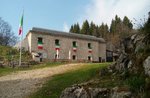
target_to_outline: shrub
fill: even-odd
[[[131,90],[132,91],[137,93],[138,92],[142,92],[144,90],[145,84],[145,78],[138,75],[133,75],[135,76],[131,76],[131,77],[127,79],[126,84],[127,82],[127,86],[128,84]]]

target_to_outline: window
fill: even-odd
[[[72,42],[73,47],[77,47],[77,42],[75,41]]]
[[[58,46],[60,45],[59,40],[57,38],[55,41],[55,45]]]
[[[90,62],[92,58],[90,57],[92,56],[88,56],[88,59]]]
[[[38,44],[41,43],[39,44],[43,44],[43,38],[39,37],[38,38]]]
[[[113,56],[113,52],[109,51],[106,51],[107,58],[108,57],[112,57]]]
[[[74,60],[76,60],[76,55],[73,55],[72,58]]]
[[[88,43],[88,48],[91,49],[92,49],[91,44],[92,43]]]
[[[39,37],[38,38],[38,49],[43,49],[43,38]]]

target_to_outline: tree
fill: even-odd
[[[99,28],[100,35],[101,37],[106,38],[109,31],[108,29],[109,29],[107,24],[102,23]]]
[[[86,19],[86,21],[84,21],[81,29],[81,34],[91,35],[90,34],[90,30],[89,23]]]
[[[149,17],[147,21],[144,25],[144,29],[146,34],[150,34],[150,11],[149,13]]]
[[[74,31],[74,26],[72,24],[71,27],[69,31],[69,32],[73,33]]]
[[[7,46],[14,45],[16,42],[16,37],[12,31],[11,28],[11,26],[6,22],[0,18],[0,45]]]
[[[126,15],[123,19],[123,24],[129,28],[130,29],[134,28],[133,27],[132,23],[131,22]]]
[[[115,20],[112,19],[112,21],[110,27],[110,31],[114,36],[116,25],[115,24]]]
[[[149,15],[147,22],[144,24],[144,28],[143,28],[145,36],[147,37],[144,38],[144,42],[149,46],[150,42],[150,12],[148,13]]]
[[[89,35],[97,36],[98,37],[99,36],[98,31],[98,27],[92,22],[91,21],[89,31]]]
[[[70,32],[73,33],[80,33],[80,27],[78,23],[73,25],[72,25],[70,29]]]
[[[74,32],[76,33],[80,33],[80,27],[78,23],[74,25]]]

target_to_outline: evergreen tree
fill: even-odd
[[[144,40],[147,45],[149,46],[150,44],[150,12],[148,13],[149,15],[149,17],[147,21],[144,25],[144,27],[143,30],[144,28],[144,33],[146,36]]]
[[[91,35],[90,34],[90,30],[89,23],[86,19],[86,21],[84,21],[81,29],[81,34]]]
[[[119,18],[117,14],[115,17],[115,24],[120,24],[121,22],[120,16]]]
[[[132,23],[131,22],[126,15],[123,20],[123,24],[129,28],[132,29],[133,27]]]
[[[90,34],[88,35],[95,35],[96,36],[95,28],[96,28],[95,24],[92,22],[91,21],[90,28]]]
[[[77,22],[76,27],[75,33],[80,33],[80,27],[78,23]]]
[[[80,27],[78,23],[73,25],[72,25],[70,29],[70,32],[73,33],[80,33]]]
[[[147,21],[144,26],[145,32],[149,34],[150,34],[150,11],[149,13],[149,17]]]
[[[69,31],[69,32],[73,33],[74,32],[73,29],[74,31],[74,26],[72,24],[71,27]]]
[[[114,36],[116,26],[115,22],[116,21],[112,19],[112,21],[110,27],[110,31]]]
[[[101,37],[106,38],[107,35],[109,31],[108,25],[103,23],[102,23],[99,28],[100,35]]]

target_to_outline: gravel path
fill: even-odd
[[[38,69],[25,71],[20,71],[16,73],[12,73],[12,74],[0,77],[0,98],[27,98],[27,96],[28,96],[42,86],[42,84],[46,81],[47,77],[50,77],[54,75],[63,73],[69,71],[81,68],[84,65],[80,63],[81,64],[69,64],[57,66],[55,67]]]

